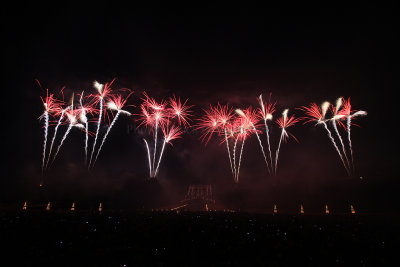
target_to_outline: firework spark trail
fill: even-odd
[[[348,158],[345,146],[341,136],[337,128],[336,119],[337,121],[338,119],[341,124],[340,120],[348,114],[345,113],[350,113],[351,109],[350,102],[345,101],[346,100],[342,98],[344,97],[339,97],[336,101],[336,105],[333,109],[333,116],[332,121],[333,127],[341,145],[342,151],[346,161],[345,162],[347,165],[347,169],[350,176],[351,170],[350,171],[351,168],[349,158]],[[343,109],[340,108],[343,107]],[[344,101],[344,105],[343,104]]]
[[[103,98],[100,98],[100,103],[99,115],[97,125],[96,133],[95,138],[92,149],[91,154],[90,161],[89,159],[88,169],[90,169],[90,167],[92,160],[95,149],[98,136],[100,128],[102,115],[103,109]]]
[[[87,160],[88,146],[88,122],[86,114],[85,108],[82,102],[83,94],[84,93],[83,91],[80,98],[81,112],[80,118],[83,123],[85,123],[85,162],[84,160],[85,165],[87,164]]]
[[[55,141],[57,133],[59,127],[62,122],[65,112],[71,107],[67,107],[67,108],[62,110],[60,117],[56,126],[54,132],[50,147],[48,154],[47,160],[46,163],[46,169],[47,169],[50,157],[51,157],[51,153],[52,151],[53,145]]]
[[[152,168],[151,159],[150,152],[149,148],[148,143],[145,139],[143,139],[145,143],[147,150],[149,165],[149,169],[150,177],[152,177]]]
[[[89,131],[88,126],[88,122],[86,119],[85,126],[85,165],[87,164],[87,160],[88,148],[88,135]]]
[[[277,123],[282,130],[277,150],[276,149],[275,164],[275,176],[277,172],[277,166],[280,149],[281,144],[282,142],[282,138],[286,143],[287,138],[289,138],[289,135],[286,129],[296,124],[299,120],[293,115],[289,117],[288,118],[288,113],[289,109],[285,109],[282,114],[282,117],[277,119]],[[297,140],[294,136],[290,134],[293,138],[297,141]]]
[[[45,120],[44,133],[44,143],[42,161],[42,175],[44,171],[45,160],[46,156],[47,141],[48,137],[49,117],[49,114],[59,112],[61,109],[61,101],[55,99],[53,94],[49,94],[48,89],[46,95],[46,96],[43,100],[42,96],[41,98],[44,108],[44,113],[38,118],[40,119],[44,118]],[[39,82],[37,81],[39,84],[41,86]]]
[[[165,149],[165,145],[175,139],[180,138],[183,132],[182,131],[179,126],[173,125],[169,125],[168,121],[165,125],[164,124],[162,129],[161,127],[164,137],[164,139],[161,151],[158,160],[158,164],[157,162],[156,168],[153,173],[153,178],[156,178],[158,171],[162,158]]]
[[[94,160],[91,166],[93,168],[96,162],[107,137],[113,127],[118,119],[118,118],[121,113],[125,114],[129,116],[131,115],[131,113],[122,109],[126,103],[126,102],[129,97],[133,92],[131,92],[126,99],[122,99],[121,95],[116,96],[112,95],[109,96],[110,100],[107,104],[108,109],[117,111],[117,112],[106,132],[103,137],[102,141],[100,145]]]
[[[170,117],[168,113],[169,112],[165,113],[166,104],[163,99],[160,103],[157,103],[155,99],[150,97],[144,92],[145,98],[141,98],[144,102],[142,107],[142,111],[144,116],[143,119],[143,123],[152,127],[154,121],[154,147],[152,165],[152,169],[155,170],[155,164],[157,151],[158,131],[160,126],[161,130],[166,121]],[[180,99],[177,103],[174,99],[171,99],[170,103],[172,106],[170,113],[174,113],[174,116],[178,116],[178,120],[184,121],[186,119],[182,116],[187,113],[180,103]],[[148,108],[152,110],[151,115],[147,112]]]
[[[92,149],[91,155],[88,166],[89,169],[92,162],[92,161],[96,145],[101,124],[101,122],[103,111],[104,100],[107,95],[110,91],[111,86],[115,80],[114,78],[110,83],[107,83],[104,85],[95,81],[93,85],[98,92],[99,93],[98,98],[100,108],[99,110],[99,114],[95,138]]]
[[[330,105],[330,103],[326,101],[321,104],[321,108],[315,103],[311,103],[310,106],[304,106],[300,108],[302,110],[306,112],[307,116],[303,118],[307,121],[304,123],[311,122],[316,122],[316,125],[323,124],[326,131],[333,145],[341,160],[344,167],[350,176],[350,171],[345,162],[343,156],[334,139],[331,132],[328,127],[326,121],[325,116]],[[336,105],[333,109],[334,113],[334,119],[341,118],[344,116],[349,116],[350,114],[351,107],[349,102],[345,102],[344,107],[340,112],[338,110],[341,104],[342,103],[338,100]]]
[[[238,167],[236,177],[236,183],[238,183],[239,178],[239,174],[241,163],[242,156],[244,145],[246,138],[243,138],[241,149],[238,163]]]
[[[342,150],[346,160],[346,161],[343,163],[347,165],[347,170],[349,173],[350,176],[350,162],[347,156],[346,150],[341,136],[337,128],[336,120],[334,119],[333,118],[332,124],[337,136],[338,136],[339,140],[341,144]]]
[[[349,170],[350,170],[350,162],[348,157],[347,156],[346,148],[345,148],[342,137],[339,132],[337,128],[336,121],[338,119],[341,124],[340,120],[344,117],[347,116],[342,112],[346,113],[348,111],[349,113],[351,109],[350,105],[347,107],[350,107],[350,110],[346,109],[346,100],[342,98],[344,97],[339,97],[336,101],[336,107],[334,107],[333,111],[334,115],[332,119],[333,127],[335,130],[336,134],[339,139],[340,143],[342,147],[342,151],[346,160],[346,163]],[[343,106],[343,101],[345,105]],[[343,107],[344,108],[342,110],[341,107]],[[350,104],[350,103],[351,102],[347,103]]]
[[[355,169],[354,166],[354,160],[352,147],[351,134],[351,129],[350,131],[351,123],[351,116],[348,116],[347,119],[347,130],[349,146],[350,151],[351,155],[351,161],[352,169],[353,173]]]
[[[163,100],[158,103],[155,99],[150,97],[144,92],[144,98],[142,98],[143,102],[141,105],[141,112],[139,121],[141,121],[139,126],[143,125],[150,129],[154,142],[154,146],[153,151],[150,151],[148,142],[145,140],[147,150],[150,174],[150,178],[156,178],[165,149],[166,144],[175,139],[179,138],[183,132],[182,132],[180,126],[185,127],[190,126],[189,119],[190,113],[189,109],[191,107],[186,105],[186,100],[182,105],[180,98],[172,97],[167,103]],[[164,138],[160,152],[158,148],[159,131],[162,131]],[[176,122],[172,121],[176,120]]]
[[[262,153],[265,160],[267,167],[269,173],[270,171],[270,169],[266,155],[264,151],[264,148],[262,144],[261,140],[253,123],[251,123],[252,126],[257,138],[259,142],[259,144],[261,148]]]
[[[53,164],[59,152],[59,151],[63,144],[70,132],[72,128],[73,124],[71,121],[70,123],[67,130],[64,135],[58,147],[51,163],[52,164]]]
[[[229,147],[229,143],[227,134],[226,127],[224,127],[225,139],[227,147],[227,150],[229,158],[232,174],[233,176],[235,175],[234,172],[232,161],[230,149]]]
[[[353,151],[352,147],[351,134],[351,129],[350,131],[351,125],[351,121],[352,117],[363,115],[363,116],[367,115],[367,112],[363,111],[358,111],[352,115],[349,115],[347,118],[347,128],[348,138],[349,146],[351,154],[351,160],[353,173],[355,171],[354,162]]]
[[[157,175],[158,171],[163,154],[164,153],[165,145],[175,139],[180,138],[183,132],[181,131],[180,127],[175,125],[171,125],[171,126],[167,123],[162,129],[162,131],[164,135],[164,140],[163,145],[161,150],[156,168],[154,172],[154,179]]]
[[[95,164],[103,146],[108,135],[118,118],[121,112],[119,109],[115,116],[113,120],[107,130],[103,138],[98,150],[97,149],[97,153],[92,165],[90,166],[93,168]]]
[[[158,129],[158,119],[156,119],[155,128],[155,138],[154,145],[153,160],[152,165],[153,165],[152,167],[154,171],[154,166],[156,154],[157,146],[157,137],[158,133],[157,135]]]
[[[277,173],[277,166],[279,154],[281,144],[283,137],[285,133],[285,129],[283,127],[282,129],[280,139],[278,145],[278,147],[276,151],[275,160],[275,168],[274,172],[276,176]]]
[[[154,173],[154,177],[156,177],[158,172],[159,167],[163,154],[166,143],[167,143],[166,140],[164,140],[162,148],[160,153],[159,158],[156,169],[155,169]]]
[[[350,173],[346,165],[342,155],[333,137],[331,132],[327,126],[327,125],[324,121],[320,122],[324,125],[324,127],[326,130],[330,139],[338,154],[348,174],[350,174]]]
[[[253,129],[257,137],[265,162],[267,166],[268,172],[270,172],[269,164],[265,153],[263,145],[260,138],[258,134],[258,132],[254,124],[255,122],[255,118],[250,108],[246,110],[245,109],[246,115],[241,109],[237,109],[234,111],[244,119],[244,123],[251,126]]]
[[[339,119],[338,121],[339,125],[344,127],[347,131],[350,154],[351,159],[349,160],[346,154],[346,158],[348,161],[348,167],[351,172],[354,173],[355,168],[354,167],[354,159],[352,147],[351,136],[351,123],[352,117],[358,116],[360,115],[364,115],[368,114],[364,111],[358,111],[352,114],[351,115],[352,110],[351,109],[350,98],[346,101],[342,96],[338,101],[339,104],[343,103],[343,108],[339,111],[337,107],[334,110],[337,115],[338,119],[345,118],[346,118],[347,123],[346,127]]]
[[[269,128],[267,124],[267,120],[265,118],[264,122],[266,129],[267,144],[269,152],[270,161],[271,167],[271,169],[273,168],[273,163],[271,149],[270,145]],[[273,170],[267,169],[270,171],[271,174],[271,170],[273,172]]]
[[[49,120],[49,115],[47,111],[48,110],[46,110],[43,115],[45,120],[44,135],[43,155],[42,158],[42,174],[44,171],[45,157],[46,153],[47,141],[48,132]]]
[[[271,170],[268,167],[268,170],[271,174],[273,171],[273,162],[271,149],[270,142],[269,128],[267,122],[268,120],[272,120],[272,114],[274,113],[275,109],[276,102],[273,104],[269,102],[264,104],[262,97],[262,93],[258,98],[261,108],[260,112],[263,118],[265,127],[266,129],[266,136],[270,162]],[[270,97],[271,99],[271,94]]]
[[[237,143],[239,136],[240,135],[238,135],[235,140],[234,144],[233,153],[234,173],[234,178],[236,182],[237,173],[236,164],[236,149]]]

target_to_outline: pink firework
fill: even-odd
[[[324,116],[322,110],[322,108],[315,103],[312,103],[308,106],[303,106],[300,108],[299,109],[304,111],[306,115],[307,116],[300,118],[305,121],[303,124],[307,123],[314,122],[320,123],[324,121]]]
[[[346,118],[346,114],[348,111],[347,109],[343,111],[342,107],[344,98],[343,97],[339,97],[336,102],[336,106],[332,105],[331,109],[333,113],[333,117],[330,119],[332,122],[333,127],[341,145],[343,156],[344,154],[346,168],[349,175],[350,177],[351,169],[351,163],[348,156],[346,150],[343,140],[337,127],[337,122],[341,123],[340,120],[342,120]]]
[[[99,93],[95,95],[91,95],[94,97],[94,101],[93,104],[95,105],[97,104],[108,97],[111,92],[111,87],[115,81],[116,80],[115,78],[110,82],[104,84],[104,85],[95,81],[94,81],[93,85],[97,91]]]
[[[346,129],[349,148],[351,156],[351,168],[353,172],[355,171],[354,162],[354,158],[352,146],[351,133],[351,125],[354,125],[359,126],[351,122],[354,117],[360,116],[364,116],[368,114],[364,111],[352,111],[351,108],[350,98],[349,97],[347,101],[343,98],[343,107],[340,112],[341,114],[342,115],[346,117],[346,126],[340,121],[338,121],[339,125]]]
[[[58,116],[59,116],[58,122],[55,127],[52,140],[50,144],[50,148],[49,150],[47,159],[45,169],[47,169],[51,155],[53,147],[57,134],[59,126],[63,123],[65,111],[66,113],[71,107],[72,106],[68,106],[60,112],[59,112]]]
[[[133,93],[134,92],[130,92],[127,97],[124,98],[120,95],[110,95],[109,97],[109,101],[107,104],[108,109],[123,113],[125,113],[128,115],[132,115],[127,111],[123,110],[123,109],[126,105],[128,99]]]
[[[179,126],[175,126],[173,125],[171,126],[167,125],[167,126],[162,128],[163,136],[164,134],[164,139],[166,143],[170,143],[172,140],[177,139],[182,137],[183,132]]]
[[[140,114],[136,114],[140,117],[138,120],[140,122],[138,126],[139,127],[143,125],[144,126],[148,129],[150,128],[151,129],[154,124],[153,115],[152,117],[148,110],[144,104],[141,104],[140,106],[141,112]]]
[[[273,114],[275,111],[276,102],[272,103],[271,100],[271,93],[269,98],[269,102],[264,102],[262,98],[262,94],[261,93],[258,99],[260,105],[259,112],[264,121],[265,128],[266,132],[267,145],[269,154],[269,165],[267,161],[267,168],[270,173],[271,173],[273,164],[271,148],[270,141],[270,137],[268,123],[269,120],[272,120],[273,116]],[[271,167],[268,166],[270,165]]]
[[[191,113],[189,109],[193,106],[187,106],[186,104],[188,100],[187,98],[183,104],[182,104],[180,99],[178,96],[177,100],[175,96],[169,100],[170,107],[169,109],[170,117],[175,118],[177,118],[179,125],[183,124],[186,127],[190,127],[190,122],[189,124]]]
[[[231,107],[228,106],[230,105],[222,105],[218,103],[217,107],[214,109],[218,124],[222,127],[224,127],[230,122],[233,117],[233,111]]]
[[[164,111],[166,107],[166,103],[163,99],[159,104],[154,98],[149,97],[147,93],[145,92],[143,92],[143,94],[145,97],[146,98],[142,98],[143,104],[147,107],[154,110],[159,110]]]
[[[132,114],[131,113],[123,109],[126,104],[128,97],[134,92],[130,92],[128,96],[126,98],[122,98],[121,94],[116,96],[114,95],[110,95],[109,97],[109,101],[107,104],[108,109],[112,111],[116,111],[117,112],[110,124],[103,138],[96,155],[93,162],[91,166],[88,166],[93,168],[96,162],[104,144],[111,130],[115,124],[120,114],[124,114],[129,116]]]
[[[351,109],[350,97],[348,100],[344,100],[346,99],[342,98],[342,107],[339,111],[338,114],[344,121],[344,119],[348,120],[352,115],[355,111]],[[338,124],[343,128],[346,130],[347,130],[347,125],[340,120],[337,120]],[[351,122],[351,121],[351,117],[349,122],[353,125],[357,126],[359,126],[355,124]]]
[[[250,107],[246,108],[248,109],[243,110],[243,112],[245,115],[246,116],[242,118],[242,127],[244,127],[250,131],[251,132],[260,132],[257,128],[259,127],[260,117],[257,111],[258,110],[254,110]]]
[[[190,126],[189,121],[191,111],[189,110],[191,106],[186,105],[187,100],[182,103],[179,97],[173,97],[167,102],[163,100],[159,102],[144,92],[143,102],[140,107],[141,111],[138,120],[140,123],[138,127],[143,126],[151,132],[153,132],[154,140],[154,147],[151,155],[149,144],[145,138],[144,140],[146,147],[149,165],[150,178],[155,178],[158,172],[159,167],[165,147],[166,143],[170,143],[171,141],[180,137],[183,133],[180,127],[186,127]],[[164,137],[163,144],[157,162],[156,161],[158,138],[158,134],[160,127]]]
[[[49,94],[47,89],[47,94],[45,98],[44,99],[41,97],[42,102],[46,113],[47,112],[50,114],[55,114],[61,111],[62,109],[62,104],[63,102],[59,100],[54,97],[54,94]]]
[[[87,164],[88,144],[89,135],[88,120],[87,115],[90,114],[92,115],[97,113],[100,112],[96,109],[95,109],[93,104],[89,102],[83,103],[83,98],[84,92],[82,92],[80,96],[80,101],[79,116],[79,120],[83,123],[85,124],[85,165]]]
[[[96,81],[95,81],[93,85],[98,92],[98,94],[94,96],[94,100],[93,105],[94,107],[98,102],[99,104],[99,114],[98,118],[96,131],[95,138],[92,149],[91,156],[89,161],[88,168],[90,167],[93,157],[99,133],[104,106],[104,102],[106,97],[110,94],[111,89],[111,85],[114,83],[115,79],[113,79],[110,83],[106,83],[105,85],[101,84]]]
[[[166,107],[165,101],[163,100],[159,103],[153,98],[149,97],[145,91],[144,94],[145,98],[142,98],[143,103],[140,106],[141,111],[138,121],[140,121],[139,127],[143,125],[148,129],[156,134],[159,127],[161,127],[168,122],[169,118],[169,113]]]
[[[63,144],[70,132],[72,128],[73,127],[84,128],[84,126],[82,124],[78,123],[78,119],[77,118],[79,114],[79,110],[75,109],[74,110],[71,104],[71,108],[66,111],[65,113],[67,117],[68,125],[68,127],[63,137],[62,138],[60,143],[55,153],[53,158],[52,163],[54,162]]]
[[[210,141],[211,138],[214,133],[218,133],[219,127],[219,118],[218,113],[215,108],[213,108],[210,104],[210,108],[208,110],[204,110],[205,115],[199,119],[199,121],[197,125],[197,129],[202,131],[201,140],[203,142],[206,144]]]
[[[142,98],[143,102],[142,106],[146,109],[146,113],[151,116],[150,117],[150,122],[153,122],[150,129],[154,131],[154,148],[153,155],[152,168],[154,171],[155,165],[155,161],[157,148],[158,136],[158,128],[161,127],[167,123],[169,116],[168,118],[168,114],[166,111],[166,104],[164,100],[163,100],[159,103],[153,98],[149,97],[146,92],[142,93],[144,94],[145,98]]]
[[[180,128],[179,126],[171,126],[167,124],[166,126],[162,128],[162,131],[164,136],[164,140],[163,145],[161,150],[156,168],[154,173],[154,177],[156,177],[158,172],[158,171],[161,161],[164,152],[165,146],[166,144],[171,142],[172,140],[180,138],[183,133]]]
[[[265,121],[273,119],[272,118],[272,116],[275,111],[276,102],[273,103],[269,100],[268,102],[264,102],[262,98],[262,95],[260,95],[258,99],[260,106],[260,107],[258,110],[260,114]],[[271,99],[271,95],[270,93],[270,97]]]
[[[300,120],[293,115],[290,117],[284,115],[283,117],[278,118],[276,122],[282,130],[282,131],[284,134],[283,138],[286,143],[286,138],[288,138],[290,134],[290,136],[291,136],[297,141],[296,137],[289,133],[289,135],[286,130],[289,127],[294,126]]]
[[[304,111],[306,115],[306,116],[302,117],[301,119],[305,121],[304,123],[315,122],[318,126],[318,124],[322,124],[324,127],[331,142],[339,156],[343,165],[348,173],[349,173],[348,167],[347,166],[344,160],[342,153],[337,145],[335,140],[332,135],[332,133],[329,129],[326,122],[325,116],[327,111],[330,106],[330,102],[325,102],[320,106],[319,107],[316,103],[312,103],[308,106],[302,106],[300,109]]]
[[[46,90],[46,96],[43,100],[42,96],[41,98],[44,108],[44,113],[38,118],[40,119],[44,118],[45,122],[44,123],[44,142],[43,146],[42,165],[42,174],[44,170],[47,144],[48,133],[49,121],[49,114],[55,114],[62,110],[62,102],[54,98],[54,94],[49,94],[48,90]]]
[[[215,122],[214,124],[214,120],[212,124],[214,128],[218,127],[222,129],[223,131],[224,138],[223,138],[221,143],[225,142],[226,144],[227,151],[231,169],[234,180],[236,171],[233,164],[232,159],[230,146],[229,141],[229,139],[234,137],[234,129],[232,123],[233,116],[233,112],[232,108],[227,105],[220,105],[219,102],[217,106],[214,110],[214,114]],[[217,132],[221,132],[221,130],[216,129]],[[228,134],[229,131],[229,136]]]
[[[251,130],[255,133],[260,146],[261,150],[263,156],[269,172],[270,172],[270,169],[268,161],[265,153],[264,148],[258,133],[260,131],[256,128],[257,124],[260,119],[260,115],[259,115],[257,110],[253,111],[251,107],[249,107],[249,108],[243,111],[239,109],[236,110],[236,113],[240,115],[241,124],[240,128],[242,129],[246,129],[246,133],[249,133],[249,130]]]
[[[277,172],[277,167],[280,149],[282,138],[286,143],[286,139],[290,136],[286,130],[287,128],[295,125],[299,120],[298,118],[295,118],[294,114],[290,117],[288,117],[288,109],[287,109],[282,113],[282,117],[278,118],[276,122],[282,130],[281,129],[281,134],[280,138],[276,152],[275,159],[275,176]],[[297,140],[291,133],[290,135],[297,141]]]
[[[237,184],[239,181],[239,176],[244,146],[246,139],[254,132],[258,137],[257,131],[255,127],[256,119],[257,116],[255,112],[252,112],[251,108],[249,108],[243,112],[243,111],[235,110],[241,116],[235,120],[234,124],[237,130],[237,132],[234,147],[233,156],[234,168],[236,171],[234,179]],[[236,146],[239,139],[242,142],[238,161],[236,166]]]

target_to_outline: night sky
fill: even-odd
[[[395,210],[399,184],[395,164],[399,162],[395,93],[398,89],[398,79],[395,75],[398,30],[394,26],[395,6],[377,7],[362,2],[353,6],[340,7],[304,6],[292,9],[278,8],[209,6],[185,7],[162,6],[124,8],[111,1],[84,6],[69,1],[56,7],[35,4],[7,7],[2,10],[2,69],[3,117],[2,130],[5,135],[2,139],[3,154],[0,199],[2,203],[13,203],[44,196],[54,199],[107,199],[135,206],[146,205],[153,198],[168,204],[181,200],[189,184],[213,184],[220,199],[226,203],[240,201],[249,207],[267,207],[277,201],[289,207],[301,202],[318,208],[327,201],[341,207],[352,201],[368,212]],[[159,100],[174,95],[188,99],[196,119],[203,114],[202,109],[219,102],[242,108],[252,105],[257,108],[257,95],[272,93],[272,99],[278,101],[276,117],[287,107],[298,116],[303,115],[296,108],[313,102],[334,101],[338,96],[350,97],[354,108],[368,111],[368,117],[356,119],[361,128],[353,127],[353,146],[355,154],[356,176],[349,178],[322,128],[299,124],[289,130],[298,138],[299,144],[292,139],[282,146],[277,177],[269,177],[255,135],[246,141],[238,190],[234,187],[225,146],[215,139],[206,146],[200,142],[200,133],[192,131],[166,149],[159,176],[162,195],[149,195],[145,182],[148,172],[142,132],[136,130],[135,117],[120,119],[107,140],[94,171],[89,174],[84,167],[84,133],[77,131],[72,132],[47,178],[47,193],[39,192],[40,170],[43,136],[42,124],[38,119],[42,112],[41,96],[45,93],[34,80],[55,93],[64,85],[66,97],[83,90],[94,92],[92,81],[107,82],[116,77],[115,89],[126,87],[136,91],[129,103],[137,106],[144,90]],[[272,128],[272,142],[276,145],[280,132],[275,124]],[[138,108],[131,108],[132,113],[139,113]]]

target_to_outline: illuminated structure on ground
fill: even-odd
[[[184,203],[178,206],[171,209],[172,210],[179,210],[181,209],[195,211],[207,211],[216,210],[215,201],[213,197],[213,191],[211,185],[190,185],[184,199],[180,202]]]
[[[215,202],[215,200],[213,200],[212,190],[212,186],[210,185],[190,185],[184,201],[196,200],[199,199],[209,202]]]

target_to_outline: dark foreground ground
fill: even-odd
[[[175,266],[206,266],[229,265],[254,266],[298,266],[306,264],[313,266],[394,266],[398,264],[396,249],[399,241],[399,216],[323,215],[277,215],[215,212],[192,213],[186,212],[178,214],[174,212],[123,212],[114,213],[106,212],[99,214],[95,212],[28,211],[18,213],[2,212],[0,219],[0,241],[2,248],[1,266]]]

